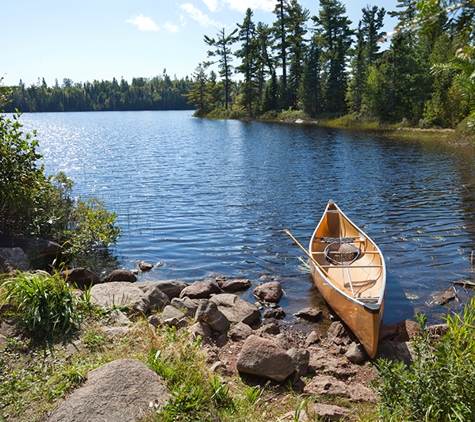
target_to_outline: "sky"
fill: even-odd
[[[40,0],[0,0],[0,26],[2,35],[0,43],[0,77],[5,85],[16,85],[21,81],[29,86],[44,79],[49,86],[54,85],[56,80],[61,84],[66,77],[76,83],[98,80],[124,79],[130,82],[133,77],[151,78],[166,73],[171,77],[183,78],[192,75],[199,63],[207,60],[208,47],[203,40],[204,35],[214,38],[223,27],[228,33],[242,23],[247,7],[254,11],[253,21],[271,24],[275,21],[274,9],[276,0]],[[361,10],[367,6],[377,5],[389,11],[396,10],[397,0],[362,1],[342,0],[355,29],[362,15]],[[310,11],[311,16],[317,15],[320,9],[318,0],[300,0],[299,4]],[[397,21],[387,15],[384,30],[391,32]]]

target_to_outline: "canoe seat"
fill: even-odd
[[[334,265],[349,265],[354,262],[360,257],[361,251],[357,246],[351,243],[343,242],[333,242],[335,243],[330,243],[325,247],[324,254],[326,260],[330,263]]]

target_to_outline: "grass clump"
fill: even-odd
[[[383,421],[475,421],[475,298],[473,298],[460,314],[448,315],[446,319],[449,331],[436,342],[432,341],[430,335],[425,328],[427,320],[423,315],[416,316],[421,327],[421,334],[412,341],[415,357],[409,368],[401,362],[393,362],[385,360],[378,360],[378,371],[382,381],[379,386],[380,397],[378,412]]]
[[[79,326],[82,316],[80,308],[81,300],[76,297],[68,284],[57,275],[51,275],[43,272],[33,273],[24,273],[18,272],[16,276],[4,282],[2,287],[4,298],[3,302],[13,308],[15,313],[20,317],[24,326],[31,336],[39,340],[49,340],[68,334]]]

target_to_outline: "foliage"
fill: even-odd
[[[18,273],[15,277],[4,282],[3,287],[5,294],[4,303],[14,307],[16,312],[21,318],[24,326],[32,336],[40,340],[48,340],[65,335],[78,327],[82,318],[79,308],[80,302],[76,297],[67,283],[57,275],[51,275],[44,273]]]
[[[447,315],[448,332],[436,342],[431,341],[430,334],[425,330],[426,318],[422,315],[416,316],[422,328],[420,335],[413,340],[415,359],[408,368],[401,362],[393,362],[385,360],[378,360],[378,371],[382,380],[379,386],[380,398],[378,411],[383,420],[394,421],[406,420],[411,421],[470,421],[474,420],[475,398],[475,298],[471,299],[461,314]]]
[[[20,81],[19,85],[13,92],[12,102],[5,110],[13,112],[16,108],[25,112],[31,112],[84,111],[138,110],[182,110],[191,109],[182,96],[189,91],[191,82],[188,78],[182,79],[171,79],[164,70],[164,74],[150,79],[146,78],[133,78],[130,84],[123,79],[119,82],[114,77],[112,81],[97,81],[82,83],[75,83],[69,79],[64,79],[61,85],[57,82],[52,86],[48,86],[44,79],[36,84],[27,87]]]

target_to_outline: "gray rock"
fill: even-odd
[[[369,358],[364,348],[361,344],[353,342],[349,347],[347,353],[346,351],[345,355],[349,361],[355,364],[360,365],[364,363]]]
[[[175,318],[180,321],[185,315],[182,310],[178,309],[175,307],[171,305],[167,305],[163,310],[163,312],[161,316],[161,318],[166,324],[166,321]]]
[[[246,324],[242,322],[238,322],[233,328],[230,332],[230,338],[234,341],[240,341],[244,340],[249,337],[252,333],[252,329]]]
[[[296,377],[306,376],[309,365],[310,359],[310,352],[305,349],[301,349],[293,348],[289,350],[288,349],[287,353],[292,359],[296,368]]]
[[[349,409],[334,405],[321,403],[316,403],[311,407],[315,415],[318,415],[320,421],[320,418],[325,421],[333,421],[354,420],[351,415],[351,411]]]
[[[170,300],[179,297],[181,292],[185,287],[189,286],[189,283],[184,282],[175,280],[168,280],[164,281],[152,282],[154,281],[143,282],[143,284],[149,284],[156,285],[161,291],[167,295]]]
[[[306,320],[312,322],[318,322],[322,319],[323,313],[320,309],[312,307],[308,307],[301,310],[296,313],[295,316]]]
[[[255,375],[272,379],[279,382],[283,381],[295,371],[295,365],[291,357],[272,340],[252,335],[245,340],[245,341],[236,363],[239,372]]]
[[[152,315],[148,317],[148,322],[155,328],[163,325],[163,321],[162,320],[159,316],[155,315]]]
[[[269,308],[264,311],[262,315],[264,319],[280,319],[278,320],[285,318],[286,315],[283,309],[279,307],[275,307],[277,308]]]
[[[235,323],[242,322],[250,326],[256,323],[260,320],[260,313],[257,307],[245,301],[234,294],[225,293],[223,294],[215,295],[210,300],[216,304],[218,308],[227,318],[230,322]]]
[[[129,282],[109,282],[95,285],[91,288],[91,301],[96,304],[103,307],[124,306],[131,306],[138,311],[146,313],[149,308],[149,304],[143,292],[135,283],[133,284]]]
[[[5,248],[7,247],[0,247],[0,270],[5,273],[18,270],[25,272],[30,269],[30,261],[28,257],[24,251],[19,247]]]
[[[218,277],[216,281],[219,287],[224,291],[230,293],[247,290],[251,285],[251,281],[248,279],[227,279],[223,277]]]
[[[191,333],[195,339],[196,338],[201,337],[203,345],[204,344],[210,344],[211,342],[212,331],[211,328],[205,323],[200,321],[190,326],[187,331]]]
[[[109,318],[114,324],[119,325],[123,325],[125,326],[133,324],[130,320],[124,313],[117,309],[114,309],[110,314]]]
[[[308,348],[310,355],[309,371],[334,375],[341,379],[347,379],[356,375],[360,369],[358,366],[351,363],[344,357],[340,355],[336,355],[329,353],[327,347],[317,346],[312,346]]]
[[[281,299],[283,295],[283,291],[281,286],[279,282],[268,282],[256,287],[253,292],[254,296],[260,300],[267,302],[278,303]]]
[[[153,264],[148,263],[143,261],[140,261],[138,265],[140,270],[143,272],[147,272],[151,270],[153,268]]]
[[[321,335],[320,333],[316,331],[313,331],[309,333],[306,339],[306,344],[310,345],[318,343],[321,341]]]
[[[113,271],[105,277],[102,281],[102,283],[119,282],[128,282],[132,283],[136,282],[137,278],[132,272],[124,269],[118,269]]]
[[[3,319],[0,324],[0,335],[2,335],[7,338],[10,338],[15,336],[19,331],[21,322],[21,318],[19,317],[14,316],[12,317],[7,317]]]
[[[168,297],[156,284],[148,283],[147,284],[138,282],[137,285],[142,291],[144,293],[145,297],[149,304],[150,309],[155,310],[162,309],[171,302]]]
[[[49,422],[81,422],[85,421],[92,422],[133,422],[148,416],[154,411],[155,405],[163,405],[171,395],[163,380],[143,363],[135,359],[120,359],[102,366],[90,372],[84,385],[78,388],[69,395],[66,400],[62,401],[49,420]]]
[[[210,298],[212,294],[217,294],[222,292],[218,285],[216,283],[209,281],[197,281],[192,284],[184,288],[181,292],[179,297],[182,298],[186,296],[193,299],[199,299]]]
[[[199,304],[198,308],[195,315],[198,322],[204,322],[214,331],[221,333],[227,332],[230,327],[230,322],[224,314],[220,311],[215,303],[210,300],[206,299],[202,299]]]
[[[384,341],[379,344],[377,353],[376,358],[382,358],[391,360],[395,360],[403,362],[408,366],[409,366],[415,357],[413,352],[412,347],[410,342],[403,342],[405,343],[390,341]]]
[[[330,326],[327,332],[327,337],[329,341],[337,345],[347,345],[351,344],[353,335],[340,321],[334,321]]]
[[[80,289],[88,288],[93,285],[100,283],[100,277],[90,269],[78,267],[68,270],[60,272],[59,275],[64,279],[70,284],[75,285]]]
[[[434,306],[442,306],[448,303],[453,300],[457,297],[456,294],[453,289],[451,289],[446,291],[438,293],[432,294],[430,296],[428,302],[427,300],[427,305],[431,307]]]
[[[189,297],[185,297],[183,298],[173,298],[171,302],[171,305],[180,310],[184,313],[184,315],[194,318],[198,307],[198,303],[197,300],[190,299]]]
[[[273,323],[267,323],[259,328],[256,332],[256,335],[263,336],[267,335],[274,336],[280,334],[280,329],[278,325]]]

